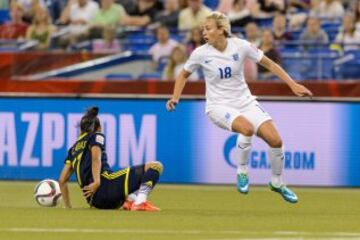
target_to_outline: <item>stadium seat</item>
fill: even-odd
[[[205,5],[213,10],[217,10],[216,9],[219,3],[219,0],[204,0],[204,3]]]
[[[257,24],[260,28],[270,28],[272,27],[273,17],[265,17],[261,18],[255,18],[255,20]]]
[[[298,80],[315,80],[332,79],[334,78],[333,69],[334,60],[337,58],[337,55],[333,53],[318,53],[320,52],[313,53],[305,52],[307,53],[293,52],[295,53],[288,52],[283,54],[282,58],[283,60],[283,66],[286,71],[292,76]]]
[[[8,21],[9,19],[10,21],[10,18],[9,11],[7,10],[0,9],[0,24],[1,24]]]
[[[141,74],[138,78],[138,80],[159,80],[163,77],[162,76],[160,72],[155,72],[153,73],[147,73]]]
[[[360,51],[347,51],[342,57],[337,60],[333,66],[334,74],[336,78],[341,79],[359,79],[360,73]]]
[[[133,80],[133,78],[131,74],[127,73],[109,73],[111,74],[107,74],[105,77],[106,80]]]

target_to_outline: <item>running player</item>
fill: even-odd
[[[92,106],[82,118],[80,123],[81,135],[75,143],[69,150],[59,181],[63,199],[66,208],[71,208],[70,198],[67,183],[73,172],[75,172],[76,178],[85,198],[90,206],[101,209],[114,209],[122,207],[126,210],[139,211],[159,211],[160,209],[152,205],[147,199],[148,194],[151,192],[158,181],[163,169],[162,164],[157,161],[150,162],[145,164],[126,168],[113,172],[110,168],[107,162],[107,155],[105,149],[105,136],[101,133],[101,127],[99,118],[97,117],[99,109]]]
[[[214,12],[206,18],[203,35],[207,43],[193,51],[176,80],[173,95],[166,105],[168,111],[174,110],[179,101],[180,97],[188,76],[199,68],[203,70],[206,83],[206,114],[214,124],[222,128],[239,134],[237,140],[237,147],[240,154],[237,175],[237,187],[240,193],[246,194],[249,190],[248,163],[248,156],[251,149],[251,138],[255,134],[264,140],[269,146],[269,158],[271,162],[272,177],[269,186],[271,190],[279,193],[287,202],[296,203],[298,199],[295,193],[283,184],[282,175],[284,157],[282,140],[270,116],[260,105],[250,91],[244,78],[244,62],[247,57],[260,64],[285,82],[297,96],[312,96],[311,91],[296,82],[277,64],[264,55],[262,51],[248,42],[231,36],[231,32],[229,20],[223,13]]]

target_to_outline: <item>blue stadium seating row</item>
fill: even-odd
[[[121,80],[132,80],[135,78],[129,73],[112,73],[108,74],[104,77],[108,80],[117,80],[115,81]],[[148,73],[142,74],[135,79],[137,80],[157,80],[161,79],[161,73],[159,72],[155,72],[153,73]]]
[[[283,60],[282,65],[284,68],[291,76],[297,80],[315,80],[338,79],[358,79],[360,75],[360,51],[353,51],[340,54],[334,51],[329,50],[326,52],[319,53],[317,52],[309,53],[290,52],[284,53],[282,60]],[[164,58],[159,68],[158,66],[157,72],[140,75],[137,79],[140,80],[157,79],[161,79],[161,72],[166,64],[166,59]],[[130,73],[111,73],[106,76],[106,79],[111,80],[130,80],[134,78]]]
[[[1,24],[9,20],[10,19],[9,12],[8,10],[4,10],[0,9],[0,24]]]

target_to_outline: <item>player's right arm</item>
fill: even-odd
[[[202,56],[200,48],[196,48],[191,54],[189,58],[185,64],[183,69],[182,70],[176,78],[173,94],[170,100],[167,101],[166,106],[167,110],[169,111],[173,111],[178,103],[180,99],[181,95],[186,83],[187,78],[195,71],[200,67],[201,63]]]
[[[172,111],[175,110],[176,105],[179,101],[181,96],[181,94],[185,86],[187,78],[192,74],[188,72],[184,69],[182,69],[182,70],[177,77],[175,83],[173,94],[170,100],[167,101],[166,107],[168,111]]]
[[[72,208],[72,206],[70,200],[69,192],[68,188],[68,184],[67,184],[71,175],[73,171],[73,169],[71,163],[66,163],[64,166],[59,179],[59,183],[65,208]]]

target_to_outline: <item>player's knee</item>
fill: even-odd
[[[246,126],[248,127],[244,127],[241,132],[242,132],[242,134],[248,137],[252,136],[254,134],[254,130],[252,126]]]
[[[277,139],[273,139],[269,142],[269,146],[273,148],[281,148],[283,145],[282,139],[280,138],[275,138]]]
[[[162,173],[164,168],[162,163],[158,161],[154,161],[147,163],[148,167],[148,168],[153,169],[157,171],[161,174]]]
[[[250,137],[253,135],[254,135],[254,129],[252,125],[247,119],[242,116],[238,116],[232,123],[232,130],[241,134],[245,136]]]

